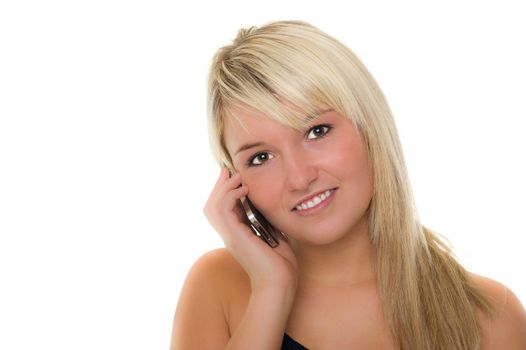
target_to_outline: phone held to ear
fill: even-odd
[[[257,210],[251,202],[245,195],[240,200],[245,213],[247,218],[247,223],[251,228],[254,233],[269,245],[269,246],[273,248],[279,245],[278,237],[278,233],[270,223]]]

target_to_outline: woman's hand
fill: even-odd
[[[278,247],[272,248],[254,234],[250,227],[245,222],[245,215],[240,204],[240,198],[249,194],[249,188],[241,183],[241,177],[238,172],[229,178],[228,169],[222,169],[219,178],[214,187],[203,210],[205,215],[216,231],[220,234],[227,249],[242,266],[250,278],[253,290],[269,287],[283,287],[294,291],[297,283],[297,260],[292,250],[283,237],[278,237],[279,243]]]

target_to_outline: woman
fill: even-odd
[[[210,133],[212,148],[223,169],[204,209],[205,215],[224,241],[226,248],[213,251],[200,258],[191,269],[181,292],[173,326],[172,349],[507,349],[526,349],[526,314],[517,297],[502,284],[468,272],[462,268],[439,237],[420,223],[415,208],[396,127],[386,100],[374,79],[354,54],[341,43],[307,23],[286,21],[240,31],[233,43],[220,49],[214,57],[209,80]],[[280,233],[279,246],[272,248],[256,236],[246,224],[239,202],[245,195]]]

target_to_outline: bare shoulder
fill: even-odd
[[[241,277],[238,275],[245,273],[243,269],[226,248],[219,248],[210,251],[204,254],[196,260],[191,269],[190,274],[194,273],[197,274],[203,274],[216,280],[219,278],[232,278]]]
[[[189,273],[189,278],[192,274],[197,278],[207,281],[208,287],[216,293],[224,302],[228,302],[232,298],[232,294],[242,286],[246,286],[249,282],[249,278],[245,271],[235,258],[230,254],[226,248],[219,248],[208,252],[201,256],[194,264]]]
[[[497,311],[494,317],[490,318],[480,313],[479,318],[483,334],[483,340],[482,349],[492,350],[493,349],[506,349],[513,350],[526,349],[526,311],[517,296],[506,286],[499,282],[489,278],[471,273],[472,280],[484,290],[493,301]]]
[[[225,248],[220,248],[208,252],[197,259],[188,273],[180,294],[175,314],[172,333],[171,349],[221,349],[227,344],[230,337],[229,315],[231,295],[233,290],[241,283],[246,283],[246,274],[242,268]]]

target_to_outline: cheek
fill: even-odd
[[[373,181],[372,172],[369,164],[367,151],[363,145],[357,142],[345,142],[336,147],[331,157],[327,162],[327,170],[346,186],[349,191],[349,195],[352,196],[356,204],[360,203],[364,205],[367,205],[372,195],[373,189]]]
[[[330,148],[330,152],[326,152],[323,162],[326,168],[332,173],[343,179],[351,177],[360,177],[369,173],[368,157],[365,148],[358,142],[349,142],[334,143]]]
[[[261,211],[270,211],[280,202],[276,199],[279,199],[278,195],[282,192],[279,186],[279,180],[272,172],[263,172],[260,174],[253,173],[245,177],[243,183],[249,188],[249,192],[248,196],[256,207]]]

